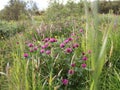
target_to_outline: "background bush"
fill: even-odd
[[[25,30],[25,26],[24,23],[17,22],[11,21],[12,22],[1,21],[0,24],[0,39],[4,39],[12,36],[16,34],[17,33],[19,33]]]
[[[101,1],[99,5],[99,13],[109,13],[110,10],[113,10],[113,13],[116,14],[120,14],[120,1]]]

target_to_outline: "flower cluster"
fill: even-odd
[[[46,38],[42,40],[41,45],[36,45],[33,43],[26,42],[26,43],[29,48],[28,48],[31,53],[39,50],[41,51],[39,51],[40,53],[41,54],[46,53],[44,54],[50,55],[51,54],[51,50],[50,45],[55,42],[56,42],[58,41],[54,38]],[[27,54],[26,52],[24,56],[26,58],[27,57],[26,54]]]
[[[80,75],[77,75],[83,72],[82,71],[86,70],[87,64],[88,63],[86,63],[89,58],[89,55],[93,52],[90,50],[88,50],[87,54],[86,52],[82,52],[82,54],[80,54],[82,49],[80,48],[81,44],[80,46],[81,43],[79,42],[81,38],[79,36],[77,33],[72,33],[70,37],[66,38],[62,41],[61,40],[63,39],[56,38],[58,39],[51,37],[53,38],[49,38],[49,37],[42,39],[44,40],[39,41],[39,43],[35,42],[28,42],[27,44],[27,48],[29,51],[28,53],[24,53],[24,58],[28,58],[29,57],[33,54],[33,58],[35,54],[35,59],[38,55],[38,57],[43,59],[44,61],[48,62],[48,65],[51,64],[49,65],[53,64],[52,60],[45,60],[48,58],[51,59],[51,56],[53,60],[55,55],[55,59],[57,57],[55,65],[59,64],[59,66],[56,66],[54,67],[56,71],[55,74],[61,69],[61,66],[65,71],[65,73],[62,73],[62,78],[63,76],[62,81],[60,77],[60,79],[63,86],[65,86],[69,84],[70,85],[72,81],[71,79],[75,79],[72,77],[76,77]],[[82,36],[83,30],[83,29],[80,29],[79,32]],[[60,61],[61,59],[63,61]],[[75,58],[74,56],[75,54]],[[46,58],[44,58],[45,56]],[[61,53],[62,52],[64,53]],[[60,65],[59,63],[60,62]]]
[[[74,38],[70,38],[72,37],[66,39],[60,44],[60,48],[65,50],[65,53],[70,54],[68,53],[72,53],[74,50],[74,49],[79,47],[79,44],[74,42]]]
[[[77,64],[73,63],[71,65],[71,69],[68,70],[68,75],[74,75],[75,71],[74,69],[76,65]],[[64,85],[68,85],[69,81],[68,79],[62,79],[62,84]]]
[[[83,69],[87,67],[86,61],[88,60],[89,53],[90,54],[93,52],[90,50],[89,49],[87,53],[84,53],[83,51],[81,59],[82,59],[81,67],[83,68]],[[76,63],[73,63],[69,66],[71,66],[69,70],[68,71],[68,75],[74,75],[76,71],[77,72],[76,70],[75,72],[75,68],[78,68],[80,66],[76,66]],[[66,78],[65,78],[63,79],[62,80],[62,84],[64,85],[68,85],[70,80]]]
[[[83,63],[81,64],[82,68],[86,68],[87,65],[86,62],[88,60],[88,56],[87,58],[88,54],[91,54],[93,52],[90,50],[89,49],[87,53],[84,52],[82,53],[82,57]]]

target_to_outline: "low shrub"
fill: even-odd
[[[25,30],[25,25],[23,23],[19,23],[11,21],[12,22],[1,21],[0,24],[0,39],[4,39],[12,36],[16,34],[17,33],[21,32]]]

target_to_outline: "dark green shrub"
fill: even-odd
[[[116,14],[120,14],[120,1],[101,1],[99,4],[99,13],[109,13],[110,10],[113,10],[113,13]]]
[[[4,39],[14,35],[17,33],[21,32],[25,30],[25,25],[22,23],[8,22],[3,22],[5,21],[1,22],[0,23],[0,39]]]

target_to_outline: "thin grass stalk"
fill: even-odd
[[[85,43],[86,44],[87,44],[87,39],[89,26],[88,24],[89,20],[88,5],[88,4],[87,0],[84,1],[85,11],[86,21],[86,25],[85,38]],[[87,47],[86,45],[85,45],[86,47],[85,48],[86,51]],[[83,38],[83,40],[84,40],[84,39]]]

